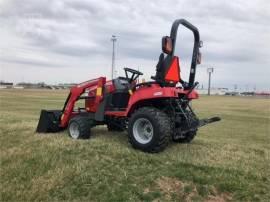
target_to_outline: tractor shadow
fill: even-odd
[[[127,131],[120,132],[118,131],[108,131],[107,127],[105,126],[98,126],[91,129],[91,138],[96,139],[102,139],[106,141],[108,140],[109,141],[118,142],[118,143],[127,145],[128,143]]]
[[[91,135],[90,142],[92,138],[93,139],[100,140],[107,142],[113,143],[119,145],[121,145],[121,147],[131,148],[131,146],[128,141],[128,135],[127,131],[120,132],[118,131],[108,131],[106,126],[98,126],[91,129]],[[202,147],[206,147],[205,143],[202,141],[195,138],[191,143],[180,143],[174,142],[171,140],[166,148],[163,152],[167,153],[168,151],[169,153],[173,152],[185,150],[186,152],[190,151],[192,152],[195,148]]]

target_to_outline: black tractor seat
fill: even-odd
[[[156,74],[155,76],[151,76],[151,79],[155,80],[155,81],[163,87],[166,86],[173,87],[177,84],[170,82],[166,81],[165,78],[167,72],[170,67],[171,63],[172,63],[172,59],[173,57],[169,55],[164,56],[164,53],[161,53],[159,57],[159,60],[156,66]]]

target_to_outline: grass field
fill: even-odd
[[[126,132],[120,133],[108,133],[105,127],[99,127],[92,130],[92,139],[76,141],[69,138],[66,131],[57,134],[43,135],[36,135],[35,130],[41,109],[61,109],[68,92],[62,91],[0,90],[0,129],[1,159],[0,174],[1,194],[0,201],[114,201],[254,201],[270,201],[270,99],[245,97],[225,97],[221,96],[205,97],[193,102],[193,107],[200,117],[220,116],[222,121],[200,129],[198,135],[191,144],[178,144],[172,143],[164,152],[157,154],[148,154],[132,149],[127,140]]]

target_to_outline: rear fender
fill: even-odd
[[[135,108],[138,108],[138,105],[146,106],[147,104],[151,104],[151,102],[156,101],[161,99],[165,99],[171,97],[177,97],[178,95],[175,90],[177,89],[174,87],[160,87],[160,86],[156,84],[152,84],[149,88],[149,86],[143,86],[138,89],[131,95],[129,100],[128,105],[126,112],[127,117],[128,116],[133,112]]]
[[[174,87],[161,87],[161,86],[157,84],[153,84],[150,86],[143,86],[136,90],[130,97],[128,105],[126,112],[126,116],[130,116],[130,115],[134,110],[134,109],[138,108],[138,104],[140,106],[146,106],[150,104],[151,106],[151,102],[158,102],[160,99],[177,98],[182,95],[188,94],[188,90],[184,90],[180,88]],[[188,95],[188,99],[197,99],[198,97],[198,93],[194,90]]]

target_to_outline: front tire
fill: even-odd
[[[156,108],[150,107],[144,107],[139,109],[134,113],[132,115],[129,121],[128,129],[128,133],[129,141],[133,147],[133,148],[141,150],[145,152],[155,153],[162,151],[166,148],[168,144],[170,139],[171,131],[170,120],[167,114]]]
[[[73,118],[69,121],[68,129],[68,133],[71,138],[76,139],[86,139],[90,138],[91,134],[91,125],[88,118],[86,117],[77,116]]]

